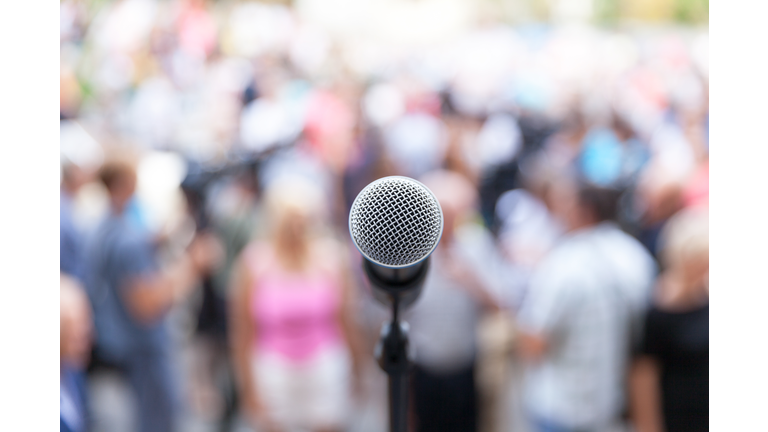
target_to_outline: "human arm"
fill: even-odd
[[[520,331],[518,335],[517,344],[517,351],[521,358],[534,363],[544,357],[548,347],[548,338],[543,334],[539,333],[539,334]]]
[[[363,365],[365,360],[368,355],[365,350],[365,346],[362,335],[360,331],[356,317],[357,303],[357,296],[350,269],[346,264],[346,260],[341,260],[342,282],[342,306],[339,312],[339,319],[344,336],[352,358],[353,383],[355,391],[361,391]]]
[[[518,332],[517,352],[522,359],[531,362],[537,362],[544,358],[552,347],[552,336],[562,331],[572,300],[573,291],[566,288],[568,284],[568,277],[562,273],[552,272],[546,268],[538,270],[532,277],[528,293],[516,316]]]
[[[251,360],[255,330],[255,324],[250,314],[249,306],[251,299],[252,278],[245,262],[245,257],[241,255],[240,259],[235,263],[230,281],[229,315],[230,339],[230,345],[235,377],[243,411],[252,415],[258,411],[258,406],[254,382],[254,378],[251,367]]]
[[[197,285],[200,276],[214,266],[218,259],[214,251],[216,246],[211,238],[204,236],[197,236],[185,252],[166,268],[160,269],[155,269],[153,261],[154,257],[148,246],[137,242],[125,249],[123,259],[127,261],[128,273],[127,288],[124,292],[124,298],[129,311],[136,320],[145,323],[150,323],[160,318],[178,301],[186,297]]]
[[[662,423],[659,381],[659,367],[657,362],[652,356],[644,355],[634,360],[630,368],[629,379],[629,396],[631,417],[637,432],[660,432],[664,430]]]
[[[128,309],[134,318],[143,323],[151,323],[164,315],[182,294],[190,290],[196,280],[194,269],[188,257],[184,255],[167,268],[160,271],[136,276],[132,278],[125,293],[125,298]]]
[[[501,309],[498,300],[492,295],[490,290],[483,278],[478,274],[476,268],[470,263],[464,261],[461,257],[457,257],[453,252],[449,251],[447,258],[448,262],[446,266],[447,276],[454,280],[460,286],[476,301],[486,310],[495,312]]]

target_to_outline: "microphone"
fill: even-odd
[[[372,288],[374,298],[386,305],[410,306],[418,297],[429,269],[429,257],[439,243],[443,227],[443,214],[438,200],[428,188],[416,180],[400,176],[391,176],[376,180],[364,188],[354,200],[349,217],[349,231],[354,244],[363,256],[363,267]]]
[[[390,432],[407,432],[408,382],[408,371],[412,352],[409,348],[408,329],[407,324],[399,320],[399,310],[409,306],[418,298],[429,269],[429,257],[439,243],[443,227],[443,214],[438,201],[432,192],[420,182],[406,177],[394,176],[379,179],[371,183],[360,192],[353,203],[349,218],[349,230],[354,244],[363,256],[363,268],[372,288],[374,298],[392,308],[392,321],[382,327],[381,338],[375,349],[375,355],[381,368],[386,372],[389,378]]]

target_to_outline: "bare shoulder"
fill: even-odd
[[[255,276],[261,273],[270,266],[274,255],[273,249],[270,244],[264,241],[254,241],[247,245],[240,254],[239,263],[251,276]]]

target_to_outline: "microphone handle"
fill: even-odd
[[[415,302],[420,294],[430,266],[430,257],[411,267],[393,269],[375,264],[364,258],[362,263],[365,274],[372,288],[372,294],[380,303],[387,305],[392,305],[396,300],[400,308],[406,308]]]
[[[425,262],[424,260],[416,264],[407,267],[395,268],[385,267],[377,264],[371,263],[371,268],[381,280],[389,283],[398,285],[407,283],[415,278],[418,274]]]

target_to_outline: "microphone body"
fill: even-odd
[[[429,189],[418,181],[406,177],[392,176],[376,180],[364,188],[357,196],[352,206],[349,221],[350,234],[356,247],[364,257],[363,268],[372,289],[374,298],[386,305],[397,302],[399,307],[406,307],[412,304],[418,297],[429,269],[429,256],[438,244],[442,233],[443,223],[442,211],[438,201]]]
[[[409,306],[415,302],[420,294],[429,269],[429,259],[428,257],[423,261],[408,268],[389,268],[376,264],[364,257],[363,268],[372,289],[372,296],[381,303],[386,305],[390,305],[397,301],[398,306],[405,308]]]

